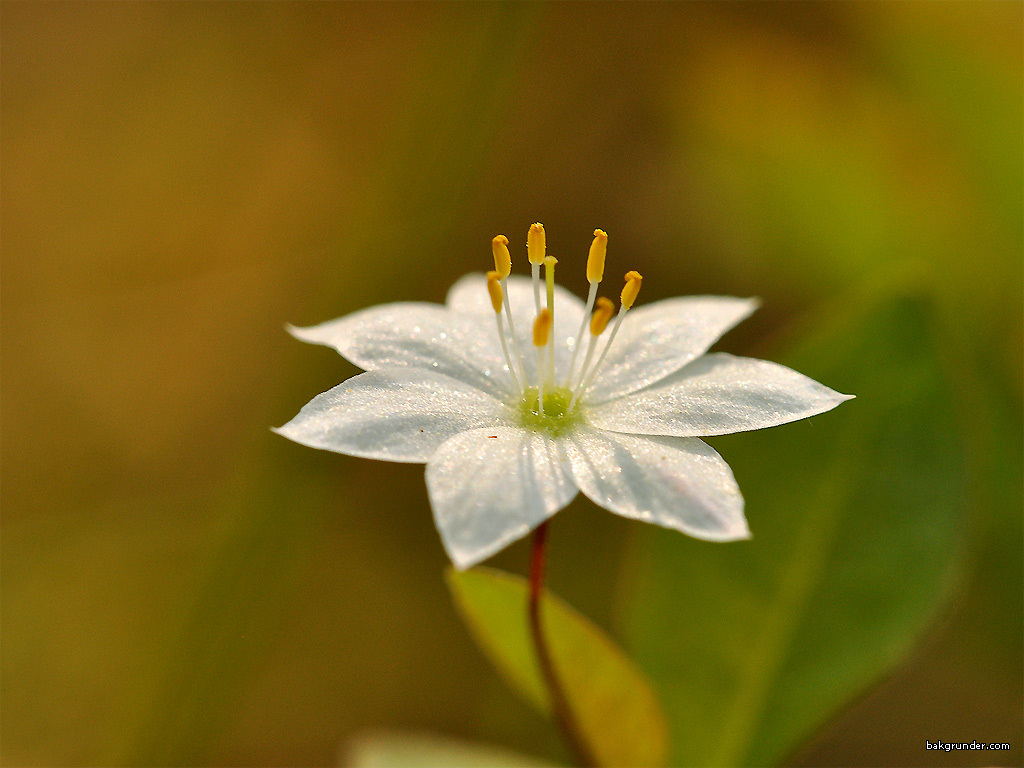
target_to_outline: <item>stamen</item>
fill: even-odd
[[[590,323],[590,338],[587,352],[584,359],[580,374],[581,382],[589,366],[596,348],[597,338],[602,334],[615,310],[613,302],[605,297],[597,299],[597,307],[592,316]],[[577,388],[570,402],[569,411],[573,408],[582,390]]]
[[[487,286],[493,309],[499,317],[502,309],[503,297],[503,292],[500,283],[499,273],[496,271],[489,271],[486,276],[487,278]]]
[[[614,305],[612,301],[603,296],[598,302],[598,308],[593,314],[590,325],[590,331],[593,337],[600,336],[606,328],[610,320],[614,313]]]
[[[554,291],[555,267],[558,261],[552,256],[548,256],[544,259],[546,286],[547,309],[550,314],[552,327],[554,323]],[[554,344],[551,344],[548,349],[548,379],[553,385],[555,372],[555,355]]]
[[[526,377],[522,361],[522,354],[520,349],[509,302],[506,281],[511,271],[511,257],[507,247],[508,239],[503,235],[498,235],[492,239],[492,250],[495,266],[495,270],[498,274],[504,295],[504,305],[510,332],[516,357],[519,363],[519,369],[522,380],[525,384]]]
[[[496,314],[496,320],[499,337],[508,368],[519,396],[523,396],[523,390],[512,363],[501,318],[501,313],[503,301],[503,292],[497,271],[488,271],[487,276],[487,285],[492,305]]]
[[[607,247],[607,235],[602,229],[595,229],[593,241],[590,248],[587,265],[587,278],[590,284],[587,303],[576,338],[576,344],[571,358],[565,386],[571,387],[575,365],[582,342],[582,338],[587,319],[593,308],[599,284],[603,278],[604,269]]]
[[[492,239],[492,251],[494,260],[495,268],[501,280],[505,280],[510,275],[511,269],[511,257],[507,246],[509,241],[504,235],[498,235]]]
[[[601,229],[594,230],[594,240],[590,248],[587,265],[587,278],[590,283],[599,283],[603,278],[607,247],[607,234]]]
[[[544,416],[544,378],[540,373],[543,366],[543,355],[542,350],[548,343],[552,322],[552,315],[548,309],[543,309],[538,315],[533,328],[533,342],[537,351],[538,385],[538,408],[540,416]]]
[[[544,260],[546,253],[546,237],[543,225],[538,222],[532,225],[528,233],[528,258],[530,262],[536,310],[539,314],[541,308],[539,284],[539,269]]]
[[[500,234],[491,240],[495,270],[487,273],[488,291],[491,303],[495,311],[501,345],[509,371],[522,402],[524,417],[528,419],[530,413],[545,419],[545,389],[549,389],[552,398],[553,416],[569,418],[579,399],[587,392],[614,342],[625,315],[634,304],[640,289],[642,278],[638,272],[631,271],[626,274],[614,326],[595,364],[591,365],[597,349],[598,337],[602,336],[615,312],[614,303],[606,298],[597,298],[598,287],[603,278],[607,249],[607,233],[596,228],[588,257],[586,274],[590,287],[586,308],[576,337],[564,389],[555,385],[555,346],[551,335],[555,319],[554,295],[556,258],[546,255],[546,237],[543,225],[538,222],[530,226],[527,241],[528,258],[531,264],[532,280],[535,305],[538,311],[533,327],[533,338],[537,359],[537,405],[533,406],[533,389],[527,390],[528,381],[513,316],[506,282],[511,272],[512,261],[506,236]],[[590,323],[590,337],[587,350],[577,379],[575,369],[588,319]],[[546,307],[541,308],[540,265],[545,266]],[[503,306],[515,355],[510,353],[501,313]]]
[[[533,329],[533,343],[538,348],[546,346],[548,342],[552,323],[552,317],[549,310],[543,309],[538,315],[535,321]]]
[[[622,320],[637,298],[642,279],[641,275],[635,271],[630,271],[625,276],[626,283],[620,295],[620,309],[616,316],[616,322],[600,357],[585,379],[581,370],[581,383],[573,397],[573,402],[589,388],[593,379],[607,355],[621,325]]]
[[[625,274],[626,283],[620,295],[620,301],[624,309],[629,310],[635,301],[641,286],[642,276],[637,271],[631,271]]]

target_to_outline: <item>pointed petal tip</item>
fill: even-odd
[[[752,535],[744,518],[737,523],[724,522],[719,526],[711,528],[682,524],[678,522],[648,521],[690,537],[699,540],[717,544],[723,544],[752,539]]]
[[[842,393],[835,390],[827,388],[830,394],[829,398],[830,402],[819,412],[822,413],[829,411],[837,407],[844,402],[854,399],[856,399],[856,395]]]
[[[733,525],[727,527],[719,533],[717,538],[711,540],[722,543],[726,543],[749,540],[753,537],[742,509],[745,505],[741,498],[738,519],[734,521]]]
[[[288,429],[292,422],[289,422],[279,427],[270,427],[268,430],[275,434],[296,442],[300,442],[296,438],[293,431]]]
[[[313,338],[311,333],[316,326],[308,327],[302,327],[296,326],[290,323],[285,323],[284,328],[290,335],[299,340],[308,343],[323,343]]]
[[[279,427],[270,427],[269,431],[299,445],[320,450],[330,450],[320,443],[304,438],[300,429],[297,429],[293,420]]]
[[[753,537],[744,519],[741,527],[739,526],[732,530],[728,529],[720,531],[711,532],[705,531],[698,532],[690,531],[682,531],[686,534],[696,538],[715,543],[728,543],[748,540]]]
[[[442,545],[455,570],[461,572],[468,570],[481,564],[514,542],[529,534],[532,529],[528,526],[522,525],[483,546],[472,546],[466,547],[450,541],[451,530],[437,525]]]
[[[742,312],[739,313],[738,318],[735,322],[737,324],[748,318],[752,314],[763,306],[764,302],[762,298],[758,296],[745,297],[723,296],[710,297],[711,298],[716,298],[732,304],[733,306],[742,307]]]
[[[491,553],[482,554],[476,553],[471,554],[450,548],[442,535],[442,544],[454,570],[458,572],[463,572],[477,565],[490,557]]]

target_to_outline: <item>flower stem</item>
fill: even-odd
[[[548,523],[544,522],[534,531],[530,568],[529,617],[532,637],[539,666],[551,701],[552,713],[560,730],[578,765],[582,768],[592,768],[598,765],[584,738],[558,678],[543,630],[540,606],[545,573],[547,532]]]

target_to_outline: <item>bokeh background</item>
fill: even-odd
[[[610,232],[610,274],[635,268],[645,274],[644,300],[699,292],[762,297],[763,309],[718,345],[721,350],[801,363],[803,371],[858,396],[847,419],[870,424],[887,458],[901,451],[883,440],[893,418],[906,436],[948,425],[957,449],[940,467],[912,455],[881,483],[937,493],[913,511],[890,502],[844,518],[843,536],[856,539],[881,520],[914,520],[901,535],[926,541],[948,562],[890,655],[787,762],[806,765],[1021,764],[1022,758],[1022,143],[1024,10],[1019,2],[570,4],[2,3],[2,176],[2,667],[0,743],[3,765],[328,765],[366,729],[425,731],[499,745],[552,760],[565,759],[553,730],[503,686],[458,620],[441,577],[445,564],[418,467],[365,461],[304,449],[270,433],[310,398],[357,371],[328,349],[302,346],[283,331],[391,300],[440,301],[459,275],[488,267],[490,237],[503,231],[523,253],[528,224],[543,220],[564,283],[583,293],[582,268],[593,228]],[[578,499],[553,522],[551,587],[645,657],[627,602],[645,536],[677,546]],[[744,488],[755,539],[771,540],[772,487],[756,477],[780,446],[773,432],[716,441]],[[933,408],[901,374],[866,396],[906,341],[917,372],[938,372],[951,394]],[[805,340],[853,315],[872,318],[858,352],[820,364],[807,351],[843,343]],[[1010,741],[1009,754],[926,753],[924,740]],[[874,311],[879,296],[908,297],[930,317],[924,346],[915,310]],[[706,581],[667,582],[668,572],[646,570],[685,606]],[[523,573],[527,551],[520,543],[494,559],[499,566]],[[949,525],[932,531],[922,510],[933,503]],[[815,431],[778,433],[832,440],[825,416]]]

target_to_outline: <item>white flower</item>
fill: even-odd
[[[484,274],[467,275],[453,286],[445,304],[397,303],[370,308],[314,327],[289,329],[299,340],[330,346],[366,371],[316,397],[277,432],[304,445],[372,459],[426,464],[426,481],[438,531],[455,567],[468,568],[522,537],[566,505],[580,492],[610,511],[716,542],[749,538],[740,491],[725,460],[698,437],[771,427],[827,411],[849,398],[794,371],[770,362],[705,351],[722,335],[756,309],[755,300],[720,297],[669,298],[619,314],[604,358],[597,335],[580,333],[588,313],[582,301],[555,285],[550,293],[555,310],[549,345],[530,355],[538,306],[536,266],[533,279],[512,277],[500,282],[516,333],[506,357],[497,328],[508,328],[508,316],[496,315]],[[575,350],[587,346],[579,336],[594,340],[597,351],[582,382]],[[603,239],[598,270],[589,270],[592,304],[603,266]],[[543,415],[538,406],[537,385],[543,386]],[[547,356],[553,352],[554,375]]]

